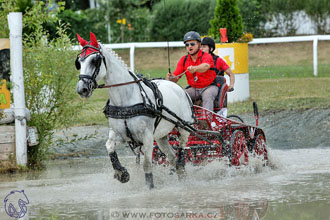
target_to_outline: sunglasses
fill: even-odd
[[[187,48],[190,44],[190,46],[195,46],[197,44],[193,42],[189,43],[185,43],[185,45]]]

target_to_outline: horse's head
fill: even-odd
[[[89,42],[80,37],[77,33],[78,40],[83,48],[81,53],[77,57],[75,63],[77,70],[80,70],[79,79],[76,90],[78,94],[82,97],[87,97],[91,96],[94,89],[98,87],[97,82],[101,79],[103,79],[106,74],[106,63],[105,58],[102,52],[102,47],[99,45],[95,36],[91,31],[90,34],[90,40]]]

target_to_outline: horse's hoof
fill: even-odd
[[[185,178],[187,175],[184,167],[177,167],[176,172],[178,176],[179,180],[181,180],[185,179]]]
[[[145,173],[146,184],[149,189],[153,189],[154,188],[153,179],[153,174],[151,173]]]
[[[176,172],[177,171],[173,168],[171,168],[169,174],[170,175],[174,175]]]
[[[116,169],[114,176],[114,178],[119,180],[121,183],[125,183],[129,181],[130,177],[130,176],[127,170],[125,170],[127,169],[123,167],[120,171],[117,171]]]

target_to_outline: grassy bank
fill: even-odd
[[[312,43],[291,43],[277,44],[255,45],[249,46],[250,97],[247,101],[229,104],[229,114],[233,113],[237,114],[252,111],[252,102],[257,101],[261,113],[271,111],[280,111],[285,109],[298,110],[302,110],[312,108],[330,108],[330,61],[328,58],[328,51],[330,51],[330,42],[325,42],[321,41],[319,44],[319,77],[313,77],[312,50]],[[153,78],[163,77],[168,70],[167,49],[163,48],[155,49],[136,49],[135,56],[135,67],[138,72]],[[76,98],[83,102],[85,107],[81,113],[79,118],[75,119],[75,125],[108,124],[102,112],[108,96],[106,90],[97,90],[90,99],[85,99]],[[185,53],[184,48],[171,48],[170,55],[171,70],[173,71],[178,61]],[[129,64],[129,50],[117,50],[117,53]],[[183,88],[186,84],[186,80],[182,79],[178,82]]]

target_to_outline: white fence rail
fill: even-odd
[[[300,42],[313,41],[313,70],[314,76],[318,76],[318,40],[330,40],[330,35],[311,35],[309,36],[299,36],[287,37],[265,38],[258,38],[254,39],[248,44],[260,44],[279,43],[296,42]],[[160,48],[169,47],[184,47],[183,41],[171,41],[169,42],[152,42],[130,43],[107,44],[103,45],[107,48],[116,49],[130,49],[130,68],[134,73],[134,60],[135,48],[157,48],[162,47]]]

